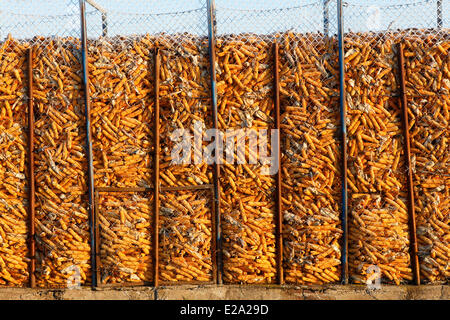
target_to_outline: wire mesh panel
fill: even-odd
[[[123,40],[119,37],[111,38],[107,37],[89,41],[88,45],[89,65],[92,105],[91,112],[93,132],[93,143],[95,178],[95,185],[101,187],[109,186],[120,187],[152,187],[153,159],[153,148],[154,143],[153,130],[154,95],[153,90],[153,43],[147,35]]]
[[[174,39],[160,42],[161,48],[161,83],[160,87],[161,119],[160,135],[161,139],[161,152],[160,177],[162,186],[180,186],[199,185],[212,183],[212,170],[206,158],[206,148],[209,144],[207,130],[212,128],[212,119],[210,95],[210,84],[208,70],[207,39],[187,36],[182,42],[178,42]]]
[[[274,127],[272,103],[273,67],[272,42],[278,42],[280,46],[280,70],[282,165],[283,248],[286,283],[325,283],[339,280],[340,249],[339,196],[338,169],[339,145],[335,137],[338,127],[338,106],[336,101],[338,80],[336,73],[337,56],[334,52],[336,40],[332,37],[336,30],[335,6],[327,1],[284,2],[280,5],[259,1],[235,8],[232,3],[217,3],[217,14],[219,39],[224,38],[218,49],[219,69],[218,89],[221,121],[223,128],[260,128],[269,129]],[[224,214],[224,255],[225,279],[230,282],[269,283],[273,281],[274,262],[274,176],[265,176],[263,184],[259,184],[261,163],[242,170],[226,166],[226,176],[222,177],[223,193],[232,190],[231,195],[223,199]],[[261,229],[249,231],[267,235],[253,238],[244,235],[247,229],[254,221]],[[252,254],[258,253],[257,246],[268,249],[262,255],[266,260],[259,264],[252,261]],[[239,192],[249,204],[261,205],[264,209],[239,202]],[[261,191],[255,197],[254,178]],[[246,210],[254,220],[247,223]],[[270,187],[264,191],[264,184]],[[315,211],[310,212],[313,203]],[[237,20],[245,22],[238,25]]]
[[[208,65],[206,29],[206,1],[175,1],[163,3],[154,1],[130,1],[125,7],[122,1],[96,1],[92,7],[94,11],[88,14],[89,53],[91,61],[91,81],[94,104],[93,113],[96,186],[153,187],[153,156],[154,148],[153,123],[155,97],[160,100],[160,127],[158,132],[160,141],[160,185],[168,187],[185,187],[212,183],[212,171],[203,158],[204,148],[210,143],[203,140],[207,130],[212,127]],[[159,96],[154,97],[155,75],[154,54],[158,47],[160,59]],[[176,152],[184,142],[188,148],[188,157]],[[169,198],[161,196],[161,207],[165,207]],[[170,259],[177,259],[172,250],[171,255],[163,257],[170,263]],[[169,273],[176,277],[175,263]],[[160,278],[168,281],[167,275]]]
[[[212,260],[213,254],[213,228],[212,224],[213,206],[213,196],[211,188],[206,190],[182,191],[163,191],[160,196],[161,201],[160,214],[160,230],[159,234],[160,242],[160,251],[159,276],[164,283],[173,284],[179,282],[209,282],[213,280],[213,272],[214,268]]]
[[[341,280],[342,221],[340,217],[342,180],[339,108],[339,81],[336,1],[215,1],[216,61],[213,67],[209,63],[207,0],[148,1],[86,0],[89,80],[94,178],[95,187],[152,188],[157,177],[163,190],[160,196],[160,278],[166,283],[205,282],[215,280],[215,221],[212,186],[214,161],[222,160],[220,199],[222,215],[224,278],[225,283],[276,283],[277,207],[276,158],[274,80],[274,43],[278,43],[281,110],[282,237],[284,281],[294,284],[324,284]],[[449,200],[450,174],[449,146],[450,63],[449,0],[359,1],[344,2],[344,35],[345,93],[348,140],[348,185],[350,190],[349,245],[350,274],[354,283],[365,283],[377,267],[385,282],[399,284],[413,280],[414,257],[409,254],[412,242],[408,174],[412,169],[421,276],[424,283],[446,283],[449,278]],[[90,283],[90,261],[86,133],[79,0],[2,1],[0,12],[0,286],[25,286],[29,276],[28,223],[27,128],[28,99],[35,101],[34,126],[36,201],[37,284],[41,287],[64,287]],[[127,285],[153,281],[152,249],[153,193],[104,193],[100,197],[98,210],[101,285]],[[213,127],[210,68],[217,73],[218,124],[222,134],[208,130]],[[26,50],[32,48],[33,97],[27,97]],[[409,128],[403,129],[402,96],[406,94]],[[155,137],[155,101],[159,101],[159,127]],[[160,155],[158,176],[154,177],[154,152]],[[405,92],[402,88],[401,66],[406,70]],[[213,152],[214,139],[226,147]],[[160,58],[160,69],[155,69],[155,52]],[[400,66],[399,44],[406,62]],[[159,86],[159,96],[155,96],[156,79]],[[154,147],[159,136],[160,150]]]
[[[65,287],[74,283],[85,284],[90,282],[90,264],[89,229],[86,192],[87,188],[86,174],[87,166],[85,147],[86,137],[83,97],[79,21],[79,1],[65,1],[54,8],[61,11],[68,23],[61,25],[56,18],[45,16],[40,19],[50,19],[54,24],[49,23],[46,30],[33,38],[33,97],[35,104],[35,139],[36,215],[37,268],[36,269],[37,285],[41,287]],[[41,5],[53,8],[49,2],[41,2],[35,6]]]
[[[449,248],[448,214],[450,210],[450,205],[447,200],[450,189],[450,163],[448,142],[450,137],[449,116],[448,106],[450,102],[450,76],[448,72],[450,64],[449,56],[450,42],[450,36],[447,28],[447,32],[430,33],[419,36],[407,36],[404,40],[405,51],[406,85],[406,90],[408,97],[408,111],[410,119],[411,158],[414,177],[418,239],[421,273],[425,282],[438,283],[448,281],[450,275],[448,250],[443,248]]]
[[[100,273],[100,277],[99,281],[100,285],[134,284],[151,283],[153,280],[152,249],[153,243],[151,230],[154,228],[153,223],[153,192],[147,193],[135,193],[115,192],[113,193],[99,193],[98,200],[99,239]]]
[[[264,19],[267,23],[267,13],[264,9],[256,10],[258,5],[254,0],[249,8],[238,8],[234,2],[216,1],[217,37],[216,41],[218,112],[219,128],[224,131],[226,142],[226,156],[220,177],[223,250],[224,283],[274,283],[276,274],[275,225],[275,176],[262,173],[266,164],[256,151],[261,138],[259,129],[269,130],[268,138],[264,143],[270,152],[270,129],[274,128],[273,87],[273,45],[276,28],[273,24],[261,24]],[[261,7],[267,8],[267,3],[258,3]],[[236,21],[245,21],[241,25]]]
[[[28,282],[29,271],[28,269],[29,255],[27,243],[28,237],[28,221],[27,180],[28,176],[27,167],[27,150],[28,132],[27,116],[28,112],[27,81],[27,59],[26,51],[29,46],[28,42],[13,38],[9,35],[6,39],[0,38],[0,78],[2,79],[0,91],[0,177],[1,181],[0,192],[0,286],[25,286]]]
[[[286,283],[321,284],[340,281],[341,238],[342,234],[340,218],[341,198],[340,140],[338,135],[340,126],[338,97],[339,93],[338,63],[336,31],[337,27],[335,3],[327,1],[317,1],[295,11],[314,13],[312,17],[300,20],[299,32],[288,32],[280,39],[281,49],[281,97],[282,123],[281,128],[282,146],[284,241],[284,256]],[[316,19],[322,14],[324,19]]]
[[[402,126],[402,106],[398,97],[400,93],[398,50],[398,43],[403,43],[411,51],[405,50],[407,82],[406,81],[410,122],[411,146],[411,162],[415,163],[417,151],[426,153],[426,157],[431,157],[431,151],[417,149],[414,136],[420,131],[413,111],[421,113],[427,107],[419,107],[413,96],[420,96],[430,102],[431,97],[445,90],[445,77],[439,77],[439,67],[444,67],[439,57],[436,64],[434,58],[442,53],[438,46],[444,51],[444,57],[448,50],[441,46],[441,41],[448,42],[448,32],[439,21],[439,4],[447,1],[425,1],[419,2],[403,1],[393,4],[382,1],[373,1],[363,4],[351,0],[344,8],[346,83],[348,113],[349,165],[349,183],[353,198],[350,222],[350,270],[356,282],[365,282],[368,276],[367,269],[375,265],[380,268],[383,280],[400,283],[411,279],[411,264],[409,252],[409,238],[405,232],[387,235],[392,228],[401,225],[406,230],[408,222],[407,215],[407,163]],[[386,208],[393,219],[383,219],[384,211],[368,210],[379,214],[375,221],[361,210],[361,199],[367,199],[366,193],[377,192],[381,197],[379,203],[388,202]],[[423,196],[419,190],[416,195],[416,209],[418,229],[423,231],[429,223],[429,214],[422,211],[424,207]],[[421,259],[429,261],[429,244],[419,239],[419,255]],[[414,185],[420,189],[422,178],[417,173],[414,177]],[[438,279],[437,274],[445,275],[439,271],[433,273],[432,279]],[[404,211],[405,218],[398,215],[398,210]],[[373,250],[377,251],[382,256],[370,254]],[[442,180],[439,184],[445,190],[445,184]],[[447,131],[442,125],[437,126],[444,129],[444,137]],[[438,166],[442,164],[446,167],[444,159]],[[428,81],[423,81],[425,75]]]

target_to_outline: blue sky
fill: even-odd
[[[323,0],[246,0],[216,0],[217,14],[217,34],[246,32],[265,33],[290,30],[301,32],[312,32],[323,31]],[[186,32],[201,35],[207,35],[205,0],[97,0],[96,2],[108,10],[108,21],[109,35],[123,35],[165,32],[171,33]],[[78,0],[0,0],[0,40],[9,33],[18,38],[24,38],[40,35],[79,36],[79,17]],[[378,31],[402,28],[431,28],[436,26],[436,0],[375,0],[371,1],[357,0],[347,0],[344,9],[344,30],[361,31],[373,30]],[[93,39],[101,34],[101,15],[93,8],[87,5],[88,36]],[[329,7],[330,33],[336,32],[336,0],[331,0]],[[449,29],[450,13],[450,0],[442,0],[444,27]]]

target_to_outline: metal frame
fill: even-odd
[[[28,95],[28,169],[29,181],[28,190],[29,202],[28,206],[29,222],[29,249],[30,263],[29,278],[31,288],[36,288],[36,279],[35,275],[36,263],[35,218],[35,186],[34,163],[34,112],[33,89],[33,51],[31,46],[27,51],[27,65],[28,81],[27,85]]]
[[[222,247],[221,218],[220,209],[220,171],[219,158],[217,154],[218,150],[218,142],[216,136],[215,143],[215,156],[216,160],[213,165],[214,175],[214,224],[213,236],[215,233],[215,241],[214,246],[216,251],[217,271],[217,284],[223,284],[223,270]],[[208,30],[208,40],[210,68],[210,81],[212,106],[213,128],[217,130],[218,128],[218,112],[217,99],[216,76],[215,64],[216,60],[215,51],[216,44],[215,37],[215,4],[214,0],[207,0]]]
[[[90,106],[90,97],[88,64],[86,20],[86,13],[85,2],[84,0],[80,0],[81,28],[81,40],[82,46],[81,50],[82,56],[83,80],[83,88],[85,93],[84,98],[86,126],[86,148],[88,167],[88,191],[89,203],[88,207],[89,217],[90,239],[91,251],[92,287],[96,287],[97,283],[96,273],[96,251],[95,234],[94,230],[95,216],[94,191],[94,177],[93,158],[92,143],[91,122],[90,115],[91,111]]]
[[[154,268],[154,286],[159,287],[159,198],[160,192],[170,191],[209,190],[213,193],[212,209],[212,242],[211,249],[213,265],[213,280],[209,282],[160,282],[165,285],[223,283],[222,240],[220,202],[220,165],[217,161],[213,166],[214,180],[212,184],[185,186],[161,187],[159,181],[159,151],[160,147],[159,124],[160,119],[159,92],[160,52],[155,48],[154,93],[155,119],[154,118],[155,162],[154,188],[131,187],[127,188],[107,187],[94,188],[94,175],[90,110],[91,99],[88,82],[89,77],[87,45],[86,1],[102,14],[102,36],[107,36],[108,28],[107,11],[92,0],[79,0],[80,8],[81,38],[81,49],[86,127],[86,150],[88,165],[88,176],[89,216],[92,280],[92,287],[109,287],[150,285],[146,282],[111,284],[102,285],[97,282],[100,278],[99,235],[98,208],[99,193],[114,192],[154,192],[153,250]],[[341,264],[342,268],[341,278],[342,284],[348,284],[348,198],[347,175],[347,137],[346,118],[347,114],[345,84],[345,64],[343,6],[342,0],[337,0],[339,67],[339,96],[341,129],[342,207],[341,220],[343,232]],[[28,164],[29,186],[28,190],[29,202],[28,208],[30,272],[29,276],[30,288],[36,288],[36,282],[35,199],[34,154],[34,114],[33,81],[33,47],[27,49],[28,69],[28,81],[27,85],[28,103]],[[398,57],[400,85],[400,95],[392,95],[399,98],[402,104],[402,115],[407,165],[408,207],[410,235],[410,246],[415,285],[420,285],[420,268],[418,255],[414,199],[414,184],[411,167],[407,93],[405,89],[405,64],[402,44],[398,48]],[[208,24],[208,39],[211,97],[213,127],[218,130],[218,115],[216,78],[215,0],[206,0]],[[278,143],[279,169],[276,178],[277,191],[276,218],[277,273],[279,285],[284,283],[283,275],[282,214],[281,148],[279,132]],[[274,100],[276,129],[280,129],[279,70],[278,43],[274,42]],[[330,0],[323,0],[323,32],[327,36],[330,31],[329,8]],[[437,30],[443,29],[443,0],[436,0]]]
[[[136,282],[128,282],[109,284],[102,284],[99,279],[101,279],[100,268],[101,264],[100,257],[100,248],[99,248],[101,241],[100,242],[99,223],[99,193],[118,193],[122,192],[124,193],[147,192],[152,192],[154,188],[128,187],[121,188],[117,187],[97,187],[95,190],[94,202],[95,204],[95,234],[96,256],[96,264],[97,268],[95,271],[97,280],[96,288],[109,288],[128,287],[149,286],[154,285],[154,283],[142,281]]]
[[[341,220],[343,232],[343,247],[341,255],[342,269],[342,284],[348,284],[348,258],[347,254],[348,250],[348,200],[347,177],[347,138],[346,117],[347,109],[346,111],[345,92],[345,75],[344,38],[343,15],[343,7],[342,0],[338,0],[337,10],[338,24],[338,34],[339,56],[339,84],[340,92],[339,96],[340,110],[341,134],[341,157],[342,185],[342,211]]]
[[[283,223],[282,206],[282,188],[281,165],[281,152],[280,109],[279,61],[279,44],[275,41],[273,45],[273,54],[274,64],[273,68],[274,76],[274,90],[275,128],[278,132],[277,137],[277,147],[276,152],[278,159],[278,166],[276,176],[276,216],[275,220],[276,230],[275,229],[276,237],[276,246],[277,276],[278,284],[284,284],[283,267],[283,238],[282,227]]]
[[[160,285],[164,286],[187,285],[208,285],[217,284],[217,276],[218,268],[215,262],[216,253],[214,251],[215,238],[214,237],[214,232],[212,232],[211,241],[211,245],[212,277],[210,281],[164,281],[160,280]],[[205,184],[203,185],[197,185],[182,187],[161,187],[161,191],[189,191],[206,190],[210,191],[213,196],[214,192],[214,184]],[[215,206],[213,200],[211,206],[211,211],[212,225],[214,221],[213,219],[215,214]]]
[[[418,258],[418,250],[416,226],[414,190],[412,166],[411,163],[411,152],[409,130],[408,107],[405,82],[406,78],[404,55],[402,41],[398,45],[398,68],[400,83],[400,97],[402,108],[402,117],[404,136],[404,144],[406,157],[407,169],[408,206],[409,224],[410,244],[410,248],[414,281],[416,285],[420,285],[420,270]]]
[[[153,233],[153,256],[154,278],[154,283],[155,289],[159,284],[159,214],[160,202],[159,198],[160,192],[160,184],[159,180],[160,176],[159,172],[160,156],[160,138],[159,134],[160,118],[159,90],[160,70],[160,53],[159,48],[155,48],[154,57],[154,109],[155,107],[154,116],[154,213],[153,224],[154,228]]]

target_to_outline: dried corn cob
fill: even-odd
[[[372,264],[380,268],[382,280],[397,284],[412,279],[409,250],[408,218],[405,201],[407,189],[406,180],[406,159],[404,151],[400,99],[395,97],[399,92],[399,86],[396,77],[398,73],[397,54],[395,42],[396,38],[370,33],[368,34],[350,34],[346,40],[346,87],[347,117],[349,121],[347,129],[348,141],[348,179],[349,195],[352,199],[350,204],[349,241],[349,269],[352,280],[357,283],[365,282],[369,276],[367,270]]]
[[[100,194],[99,201],[100,251],[100,260],[101,284],[109,284],[131,282],[151,282],[153,278],[151,230],[152,226],[152,211],[153,193],[145,194],[114,193],[112,194]]]
[[[407,76],[408,109],[412,167],[414,183],[418,246],[419,251],[421,278],[424,283],[438,283],[447,282],[450,277],[450,222],[449,218],[450,210],[449,196],[450,184],[450,157],[449,150],[450,128],[449,124],[450,120],[449,110],[450,100],[450,75],[449,71],[450,65],[449,55],[450,43],[448,39],[440,42],[438,38],[431,36],[409,37],[404,42],[405,67]]]
[[[46,45],[35,45],[33,52],[33,76],[36,117],[35,126],[35,138],[36,220],[37,265],[36,269],[37,285],[41,287],[65,287],[79,274],[81,284],[89,283],[90,279],[90,260],[89,229],[86,194],[87,186],[86,178],[87,166],[85,151],[85,132],[84,109],[82,102],[83,92],[81,88],[81,68],[79,56],[79,42],[72,38],[58,38],[56,39],[38,39]]]
[[[212,183],[212,169],[204,158],[205,148],[210,142],[206,141],[205,136],[207,130],[212,128],[211,104],[209,100],[210,90],[208,70],[207,44],[205,40],[187,37],[181,43],[177,43],[170,39],[157,39],[161,47],[160,94],[161,115],[160,120],[161,151],[160,170],[160,180],[162,186],[185,186],[207,184]],[[187,130],[186,134],[194,136],[188,140],[191,145],[189,149],[190,154],[186,156],[179,154],[179,160],[174,159],[172,154],[182,140],[182,136],[173,135],[176,130]]]
[[[240,133],[227,132],[225,139],[236,139],[246,144],[246,151],[237,153],[233,150],[227,150],[242,164],[227,163],[222,166],[220,181],[221,187],[221,195],[224,266],[224,281],[231,283],[273,283],[275,279],[275,251],[274,218],[275,204],[274,199],[275,183],[274,176],[265,174],[263,168],[265,161],[253,151],[257,144],[250,140],[249,144],[245,143],[245,137]],[[273,111],[272,92],[273,71],[271,67],[273,63],[272,42],[269,38],[265,39],[250,35],[241,35],[217,40],[217,83],[219,114],[219,128],[223,130],[246,129],[256,130],[273,128]],[[267,149],[271,150],[270,138],[267,138]]]
[[[26,49],[28,45],[14,40],[9,36],[0,46],[0,77],[1,81],[0,98],[0,210],[0,286],[25,286],[28,281],[28,264],[29,260],[27,243],[28,235],[27,200],[27,185],[26,181],[27,167],[26,155],[27,143],[27,108],[26,91]]]
[[[340,238],[342,233],[339,216],[340,192],[340,168],[339,161],[340,155],[338,131],[339,123],[339,105],[335,97],[337,84],[336,71],[335,41],[315,35],[308,37],[290,33],[283,36],[281,56],[282,58],[281,73],[282,122],[281,126],[282,148],[282,184],[284,227],[284,266],[286,283],[319,284],[340,281]]]
[[[161,193],[160,198],[161,203],[160,210],[160,225],[159,236],[160,242],[159,253],[160,259],[159,270],[159,274],[161,281],[172,282],[188,282],[197,281],[206,282],[212,280],[212,249],[211,245],[212,235],[212,210],[211,191],[198,190],[196,191],[166,191]]]
[[[153,67],[153,40],[148,36],[123,41],[119,38],[103,39],[89,43],[89,65],[91,96],[93,101],[91,111],[91,124],[93,128],[93,142],[95,177],[95,186],[136,187],[152,187],[153,135]]]
[[[367,269],[372,265],[376,266],[380,269],[382,280],[392,282],[398,285],[403,282],[412,279],[412,274],[409,250],[409,240],[408,217],[406,203],[406,193],[401,193],[395,197],[390,194],[384,196],[353,193],[350,206],[349,227],[349,267],[352,280],[356,283],[365,283],[368,277]]]

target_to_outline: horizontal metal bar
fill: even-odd
[[[160,286],[168,286],[185,285],[206,285],[208,284],[213,285],[217,284],[213,280],[209,281],[173,281],[175,282],[167,281],[160,281]]]
[[[202,185],[195,185],[183,186],[179,186],[161,187],[160,190],[163,191],[181,191],[200,190],[213,189],[215,185],[211,184],[204,184]]]
[[[97,287],[100,288],[111,288],[130,287],[142,287],[146,286],[148,287],[152,287],[153,284],[150,282],[137,282],[133,283],[129,282],[124,282],[126,283],[122,283],[104,284],[98,284]]]
[[[139,187],[95,187],[96,191],[103,193],[108,192],[149,192],[153,190],[155,188]]]

